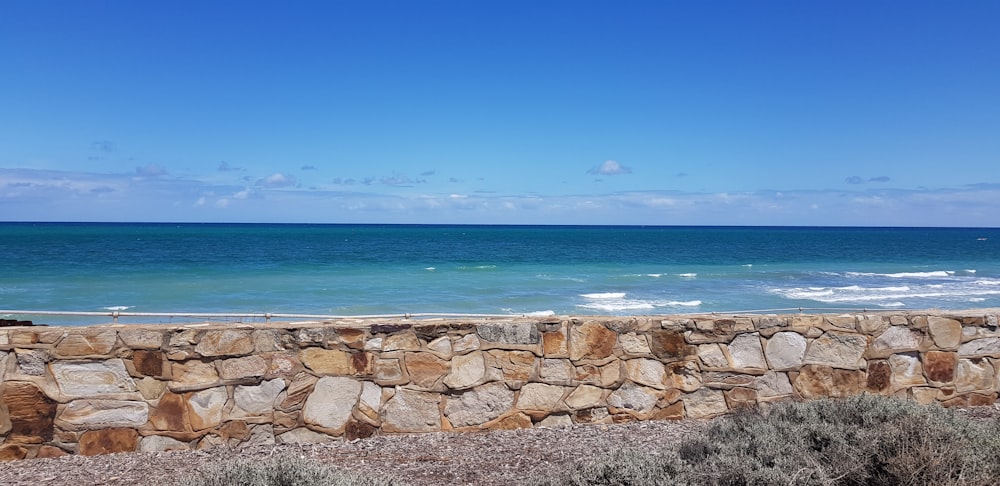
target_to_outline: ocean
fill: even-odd
[[[835,311],[839,310],[962,309],[1000,306],[1000,229],[950,228],[524,226],[72,223],[0,223],[0,309],[17,310],[159,313],[281,313],[343,316],[422,313],[532,315],[621,315],[792,310]],[[1,314],[0,318],[64,325],[109,322],[109,317]],[[121,317],[122,322],[185,322],[202,319],[159,317]]]

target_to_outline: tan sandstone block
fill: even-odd
[[[54,350],[57,355],[68,357],[99,355],[106,355],[111,352],[117,340],[117,333],[114,329],[96,330],[88,329],[79,331],[70,331],[59,343]]]
[[[946,350],[955,350],[961,343],[963,330],[961,323],[957,320],[933,316],[929,316],[927,320],[929,332],[936,346]]]
[[[349,375],[353,374],[352,360],[352,354],[348,352],[340,350],[331,350],[315,347],[310,347],[299,352],[299,358],[303,365],[314,372],[321,375]]]
[[[424,353],[406,353],[403,360],[406,368],[406,374],[412,384],[425,390],[440,391],[445,391],[447,388],[444,383],[444,379],[451,372],[451,362],[443,360],[430,353]],[[380,384],[390,384],[389,382],[379,381]],[[377,363],[376,371],[376,376],[379,376]]]
[[[237,380],[249,378],[256,378],[263,377],[267,371],[267,363],[264,358],[258,355],[252,355],[243,357],[234,358],[217,361],[217,366],[220,378],[224,380]]]
[[[225,330],[214,330],[206,331],[199,341],[194,350],[203,356],[234,356],[250,354],[254,351],[254,343],[251,329],[227,329]]]
[[[570,330],[570,339],[569,348],[571,360],[592,359],[603,359],[612,355],[617,336],[614,332],[608,329],[598,321],[588,321],[580,325],[573,326]]]
[[[127,428],[111,428],[107,429],[91,430],[86,432],[80,437],[79,446],[79,454],[86,456],[124,452],[132,452],[137,450],[139,437],[138,433],[135,429]]]

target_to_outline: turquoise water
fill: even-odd
[[[422,313],[429,312],[505,314],[662,314],[795,308],[898,309],[1000,307],[1000,229],[866,228],[461,226],[0,223],[0,309],[82,311],[287,313],[338,315]],[[35,317],[36,322],[61,323],[94,322],[94,318]]]

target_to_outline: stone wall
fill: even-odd
[[[487,320],[346,321],[257,325],[30,327],[0,328],[0,459],[132,451],[186,450],[215,446],[364,438],[373,434],[502,429],[586,423],[713,417],[738,407],[791,398],[840,397],[868,392],[951,406],[988,405],[997,401],[1000,341],[996,312],[962,313],[667,317],[612,318],[608,317]]]

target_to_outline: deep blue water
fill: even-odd
[[[429,312],[504,314],[663,314],[796,308],[897,309],[1000,307],[1000,229],[902,228],[459,226],[220,224],[136,224],[0,223],[0,309],[83,311],[288,313],[335,315],[422,313]],[[35,322],[64,323],[94,322],[96,318],[34,317]]]

